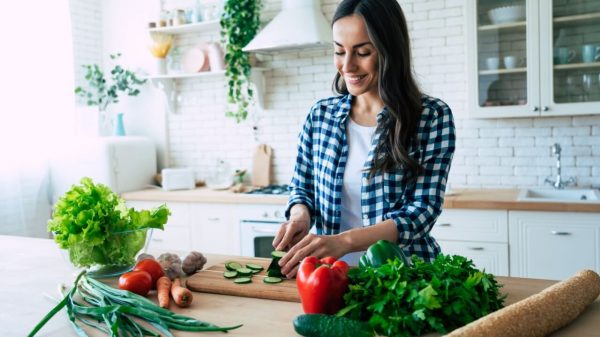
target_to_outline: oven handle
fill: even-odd
[[[252,232],[266,234],[276,234],[279,229],[278,225],[283,222],[277,221],[267,221],[261,220],[263,221],[251,220],[242,220],[241,223],[251,226]]]
[[[278,230],[278,228],[276,229],[275,230],[269,227],[253,226],[252,227],[252,231],[256,233],[269,234],[277,234]]]

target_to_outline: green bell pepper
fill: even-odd
[[[368,266],[375,267],[379,267],[384,264],[385,264],[390,260],[400,259],[403,262],[408,266],[413,265],[409,258],[406,257],[402,249],[397,245],[386,240],[379,240],[368,248],[368,250],[361,257],[359,261],[359,266],[361,269]]]

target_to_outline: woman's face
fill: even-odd
[[[335,52],[334,57],[334,63],[338,71],[345,81],[348,91],[354,96],[358,96],[366,93],[373,94],[378,94],[378,53],[371,41],[368,35],[366,26],[362,17],[354,14],[337,20],[333,26],[333,36]]]

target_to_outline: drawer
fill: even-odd
[[[496,275],[503,276],[509,276],[508,243],[473,242],[467,241],[453,241],[437,240],[440,246],[443,254],[456,255],[460,255],[468,258],[472,260],[477,268]]]
[[[508,243],[508,212],[505,210],[469,210],[445,209],[442,213],[431,231],[431,235],[437,240],[481,241],[486,242],[491,242]]]
[[[181,251],[187,251],[191,250],[192,244],[191,240],[192,238],[191,232],[189,227],[165,226],[165,230],[153,230],[148,249],[148,251],[157,257],[161,254],[166,252]]]

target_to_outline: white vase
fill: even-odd
[[[159,75],[163,75],[167,73],[167,65],[166,58],[156,58],[156,73]]]
[[[104,137],[111,136],[113,135],[114,125],[114,119],[112,115],[113,114],[108,111],[98,111],[98,136]]]

